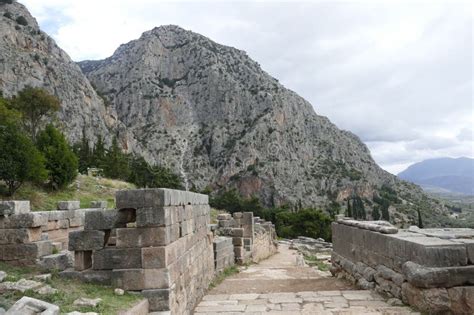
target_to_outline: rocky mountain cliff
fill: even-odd
[[[401,181],[381,169],[373,160],[367,147],[352,133],[340,130],[325,117],[317,115],[309,103],[292,91],[287,89],[265,72],[241,50],[220,45],[201,35],[173,26],[163,26],[144,33],[140,38],[120,46],[111,57],[98,61],[85,61],[78,63],[81,69],[44,33],[21,4],[0,5],[0,88],[7,95],[12,95],[26,85],[43,86],[58,96],[64,102],[61,114],[64,130],[72,141],[78,140],[84,127],[92,140],[100,133],[110,139],[112,135],[118,135],[125,151],[141,154],[150,162],[170,167],[182,176],[184,185],[189,189],[201,190],[207,187],[217,191],[235,187],[245,196],[257,195],[266,205],[325,206],[334,200],[344,206],[346,198],[359,195],[370,209],[374,198],[382,194],[384,187],[391,187],[399,200],[389,208],[398,221],[406,221],[416,217],[411,206],[425,200],[425,196],[417,186]],[[431,212],[443,213],[440,207],[429,202]],[[17,20],[20,15],[25,17],[28,25],[20,25]]]

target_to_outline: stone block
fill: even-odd
[[[73,210],[80,209],[80,201],[59,201],[57,204],[58,211],[59,210]]]
[[[50,241],[39,241],[33,243],[25,244],[5,245],[0,247],[0,260],[8,261],[17,260],[23,260],[34,261],[35,259],[52,253],[52,246]]]
[[[230,220],[232,218],[231,214],[226,213],[222,213],[217,215],[217,220]]]
[[[243,237],[244,235],[244,229],[242,228],[235,228],[231,229],[230,233],[232,237]]]
[[[28,201],[19,201],[14,200],[10,201],[0,201],[0,216],[22,214],[30,212],[30,202]]]
[[[234,249],[234,254],[236,258],[240,258],[244,257],[244,248],[241,246],[235,246]]]
[[[455,242],[459,242],[460,243],[465,244],[467,252],[468,259],[468,263],[472,265],[474,265],[474,238],[472,239],[456,239]]]
[[[121,269],[136,269],[142,267],[141,252],[141,248],[119,248],[107,247],[100,250],[94,251],[92,255],[93,267],[94,270]]]
[[[474,286],[463,286],[461,287],[455,287],[448,289],[448,294],[451,304],[450,310],[454,314],[474,314]]]
[[[131,209],[123,209],[118,211],[116,210],[102,210],[90,211],[85,213],[85,219],[84,230],[110,230],[116,228],[123,228],[127,226],[127,223],[135,221],[135,210]]]
[[[84,222],[85,220],[84,216],[77,216],[79,217],[75,217],[68,219],[69,221],[69,226],[72,227],[79,227],[84,226]]]
[[[7,217],[0,217],[0,229],[6,229],[27,228],[38,227],[47,225],[48,217],[37,213],[33,213],[24,213],[15,215],[11,215]]]
[[[104,247],[105,243],[105,233],[102,231],[91,230],[89,231],[83,230],[85,231],[74,231],[69,233],[69,243],[68,247],[70,251],[81,251],[98,250]]]
[[[108,204],[106,200],[101,200],[97,201],[91,201],[90,206],[90,208],[93,208],[106,209]]]
[[[147,269],[153,269],[164,268],[175,262],[178,258],[178,254],[179,246],[183,246],[180,244],[176,244],[178,245],[172,244],[167,246],[151,247],[141,248],[142,268]]]
[[[8,315],[31,314],[54,315],[60,315],[60,308],[56,305],[32,298],[30,297],[24,296],[16,302],[5,314]]]
[[[69,266],[69,258],[67,253],[57,253],[59,254],[54,254],[41,257],[39,264],[42,269],[48,271],[54,270],[58,270],[62,271],[67,269]]]
[[[437,268],[433,267],[425,267],[412,262],[408,262],[403,265],[403,271],[409,283],[417,287],[425,288],[442,287],[448,288],[456,286],[470,285],[474,285],[474,265],[453,267],[441,267]]]
[[[449,314],[450,308],[450,299],[447,290],[444,288],[436,288],[424,289],[415,287],[410,284],[406,282],[402,286],[402,296],[403,302],[412,306],[416,307],[419,311],[428,313],[429,314]]]
[[[141,293],[144,297],[148,299],[149,303],[149,307],[150,311],[167,311],[171,309],[171,301],[173,293],[171,289],[154,289],[152,290],[143,290]]]
[[[8,229],[0,229],[0,245],[12,244],[23,243],[29,243],[37,241],[41,241],[42,233],[41,227],[37,227],[35,228],[30,228]]]
[[[232,244],[235,246],[244,246],[244,239],[241,237],[233,237],[232,240]]]
[[[74,269],[78,271],[80,271],[91,268],[92,266],[92,251],[75,251],[74,254]]]
[[[131,208],[133,209],[153,207],[188,205],[208,204],[208,196],[206,195],[184,191],[160,188],[158,189],[147,189],[127,190],[123,190],[116,192],[116,201],[117,209]]]
[[[232,238],[228,237],[218,236],[219,237],[215,237],[213,241],[213,247],[215,251],[218,251],[224,248],[228,247],[232,247]]]
[[[117,315],[148,315],[149,313],[149,303],[148,299],[143,299],[131,306],[129,309],[125,310],[118,311]]]
[[[179,238],[179,227],[176,223],[176,225],[164,227],[157,227],[135,228],[118,228],[116,231],[117,235],[116,246],[119,247],[142,247],[161,246],[170,244],[173,241]]]
[[[137,227],[167,226],[174,224],[178,222],[179,207],[175,206],[162,206],[160,207],[155,207],[137,208],[136,213],[136,219]]]
[[[119,269],[113,270],[112,275],[112,282],[115,287],[121,288],[125,290],[137,290],[156,289],[160,289],[169,288],[170,284],[170,277],[168,269],[164,268],[159,269]]]
[[[237,212],[233,213],[233,218],[236,219],[242,219],[243,217],[243,213],[241,212]]]
[[[75,279],[88,283],[92,283],[106,285],[112,285],[112,270],[93,270],[89,269],[82,271],[78,271],[67,269],[67,270],[60,272],[59,275],[64,278]]]

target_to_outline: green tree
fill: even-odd
[[[418,207],[417,209],[418,219],[418,226],[419,228],[423,228],[423,224],[422,219],[421,211]]]
[[[346,215],[348,217],[353,217],[353,213],[349,197],[347,200]]]
[[[375,205],[372,212],[372,216],[373,220],[379,220],[381,215],[379,208],[379,206],[377,205]]]
[[[45,129],[38,134],[37,144],[38,148],[43,154],[46,159],[46,168],[48,171],[48,175],[49,183],[53,189],[57,189],[62,188],[71,183],[77,177],[78,159],[71,149],[67,141],[62,133],[50,124],[48,124]]]
[[[81,141],[80,142],[75,144],[73,149],[75,154],[78,158],[78,168],[79,172],[83,174],[87,173],[87,168],[91,167],[92,155],[92,151],[89,144],[89,140],[86,136],[85,131],[85,129],[83,129]]]
[[[102,168],[104,167],[106,154],[105,144],[103,140],[102,136],[98,136],[97,142],[96,142],[92,153],[91,162],[91,166],[97,168]]]
[[[163,188],[182,189],[181,178],[170,170],[166,168],[159,166],[153,166],[149,165],[143,157],[138,156],[134,156],[131,160],[130,165],[130,171],[129,175],[128,180],[133,183],[139,187],[158,188]]]
[[[383,205],[382,208],[382,219],[386,221],[390,221],[389,207],[389,205]]]
[[[118,142],[116,137],[114,136],[111,147],[107,151],[105,155],[105,159],[103,169],[104,167],[104,175],[107,177],[117,179],[127,180],[130,176],[128,156],[122,152],[121,148],[119,147]]]
[[[241,212],[243,208],[242,207],[242,202],[240,194],[238,193],[236,189],[231,189],[224,192],[214,197],[211,197],[210,201],[210,205],[217,209],[230,211],[228,212],[232,213],[237,212]]]
[[[26,181],[40,182],[45,179],[47,174],[44,163],[44,158],[34,145],[30,139],[22,133],[20,128],[15,124],[18,113],[7,109],[4,105],[0,103],[0,179],[4,181],[8,188],[8,193],[11,197],[21,185]]]
[[[21,119],[24,130],[28,133],[31,139],[35,142],[38,134],[47,119],[52,117],[52,115],[60,109],[60,101],[55,96],[50,94],[43,89],[39,88],[26,87],[26,88],[19,92],[17,96],[12,99],[11,106],[22,114],[22,118]]]

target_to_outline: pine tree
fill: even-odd
[[[353,217],[353,213],[352,208],[350,203],[350,199],[348,197],[347,202],[347,211],[346,209],[347,213],[346,216],[349,217]]]
[[[118,142],[116,137],[114,137],[111,147],[107,151],[105,156],[105,160],[103,164],[104,171],[104,175],[110,178],[126,180],[129,176],[130,171],[129,170],[128,156],[122,152],[121,148],[119,147]]]
[[[419,228],[423,228],[423,225],[421,213],[420,209],[418,207],[417,211],[418,215],[418,226]]]
[[[373,220],[379,220],[381,215],[379,208],[379,206],[375,205],[372,212],[372,216]]]
[[[90,162],[91,167],[99,168],[103,168],[104,167],[106,152],[105,145],[102,137],[98,135],[98,138],[93,150],[92,154],[91,163]]]
[[[389,210],[388,211],[389,206],[387,205],[383,205],[382,208],[382,219],[386,221],[390,221],[390,217]]]
[[[86,136],[85,129],[83,129],[82,134],[81,142],[76,147],[76,152],[75,152],[78,157],[79,161],[79,167],[78,165],[79,172],[83,174],[87,173],[87,169],[92,166],[91,165],[92,155],[92,151],[89,145],[89,141]]]
[[[48,174],[49,183],[53,189],[58,189],[64,187],[69,184],[75,179],[77,175],[78,161],[77,157],[72,150],[63,134],[49,123],[45,129],[38,134],[37,141],[37,147],[44,156],[46,160],[46,167]]]

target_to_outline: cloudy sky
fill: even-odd
[[[429,0],[369,1],[231,1],[85,0],[19,0],[29,8],[40,24],[75,61],[109,57],[119,45],[139,37],[141,33],[159,25],[174,24],[202,34],[217,42],[244,50],[269,73],[311,102],[317,113],[328,117],[341,128],[354,132],[368,145],[376,161],[389,172],[396,173],[415,162],[430,158],[446,156],[457,157],[463,156],[474,157],[473,52],[473,5],[471,1],[454,0],[444,1]]]

